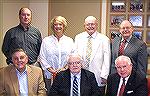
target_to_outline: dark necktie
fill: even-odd
[[[124,91],[125,87],[125,78],[123,78],[123,82],[120,89],[119,94],[119,96],[123,96]]]
[[[125,38],[121,43],[119,49],[119,54],[117,55],[121,56],[119,55],[124,55],[124,51],[126,40]]]
[[[74,76],[73,85],[73,89],[72,96],[78,96],[79,92],[78,94],[78,85],[77,78],[78,77]]]

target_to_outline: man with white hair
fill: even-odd
[[[130,58],[126,56],[121,55],[121,56],[118,57],[115,61],[115,66],[117,70],[117,73],[112,74],[108,76],[107,83],[107,89],[106,96],[147,96],[148,89],[147,88],[147,79],[145,77],[141,76],[141,75],[137,70],[136,72],[133,68],[133,64],[131,62]]]
[[[86,64],[82,67],[94,73],[95,74],[98,85],[102,93],[106,92],[105,91],[105,86],[107,77],[109,73],[110,61],[110,53],[111,55],[110,48],[110,41],[108,37],[103,34],[102,34],[97,31],[98,27],[98,23],[97,19],[93,16],[88,16],[85,20],[84,24],[85,32],[79,33],[81,34],[76,35],[75,40],[75,44],[78,52],[83,58],[85,63]]]

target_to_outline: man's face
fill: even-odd
[[[56,20],[54,23],[53,28],[55,29],[53,29],[55,34],[59,34],[57,33],[62,34],[63,34],[64,30],[64,26],[62,22]]]
[[[130,75],[132,70],[132,64],[128,64],[127,60],[120,60],[116,62],[116,66],[118,74],[122,77],[124,78]]]
[[[28,59],[27,55],[23,52],[15,52],[12,56],[12,61],[14,65],[19,71],[23,71],[25,68],[26,63],[27,65]]]
[[[68,66],[70,70],[70,71],[72,74],[76,74],[80,72],[81,70],[82,63],[79,57],[70,57],[68,61]]]
[[[126,20],[127,21],[123,21],[120,26],[120,30],[119,28],[121,34],[123,37],[123,38],[127,39],[128,38],[132,35],[133,31],[134,28],[132,26],[130,22]]]
[[[91,35],[95,32],[97,31],[97,27],[98,25],[95,19],[91,18],[90,18],[86,20],[84,24],[85,30],[85,32],[86,30],[88,34]]]
[[[24,8],[21,12],[20,16],[19,14],[20,23],[24,26],[26,26],[30,24],[31,22],[31,12],[28,8]]]

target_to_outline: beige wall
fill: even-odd
[[[32,14],[33,18],[32,21],[33,25],[37,27],[42,33],[43,37],[47,36],[48,34],[48,0],[42,0],[42,3],[41,0],[14,0],[16,1],[12,0],[1,0],[0,3],[0,49],[1,49],[3,38],[5,34],[5,33],[8,29],[17,25],[18,25],[19,21],[18,16],[18,12],[21,7],[29,7],[33,12],[33,16]],[[0,52],[0,63],[1,61],[0,67],[6,66],[5,60],[5,56],[3,55],[1,51]]]
[[[80,32],[84,31],[84,25],[83,27],[84,21],[84,20],[88,15],[92,15],[96,17],[99,21],[99,27],[98,31],[100,31],[100,14],[101,8],[100,3],[101,5],[100,1],[102,0],[50,0],[51,11],[50,9],[49,11],[51,14],[49,18],[51,19],[55,16],[59,15],[63,16],[67,19],[68,23],[68,25],[67,29],[65,33],[66,35],[71,37],[74,38],[76,34],[80,33]],[[52,33],[52,31],[49,32]]]

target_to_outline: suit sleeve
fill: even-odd
[[[147,55],[148,57],[147,51],[147,47],[145,43],[143,43],[140,47],[140,51],[138,53],[137,64],[138,62],[138,71],[142,73],[142,76],[143,74],[146,78],[147,69],[148,61]]]

